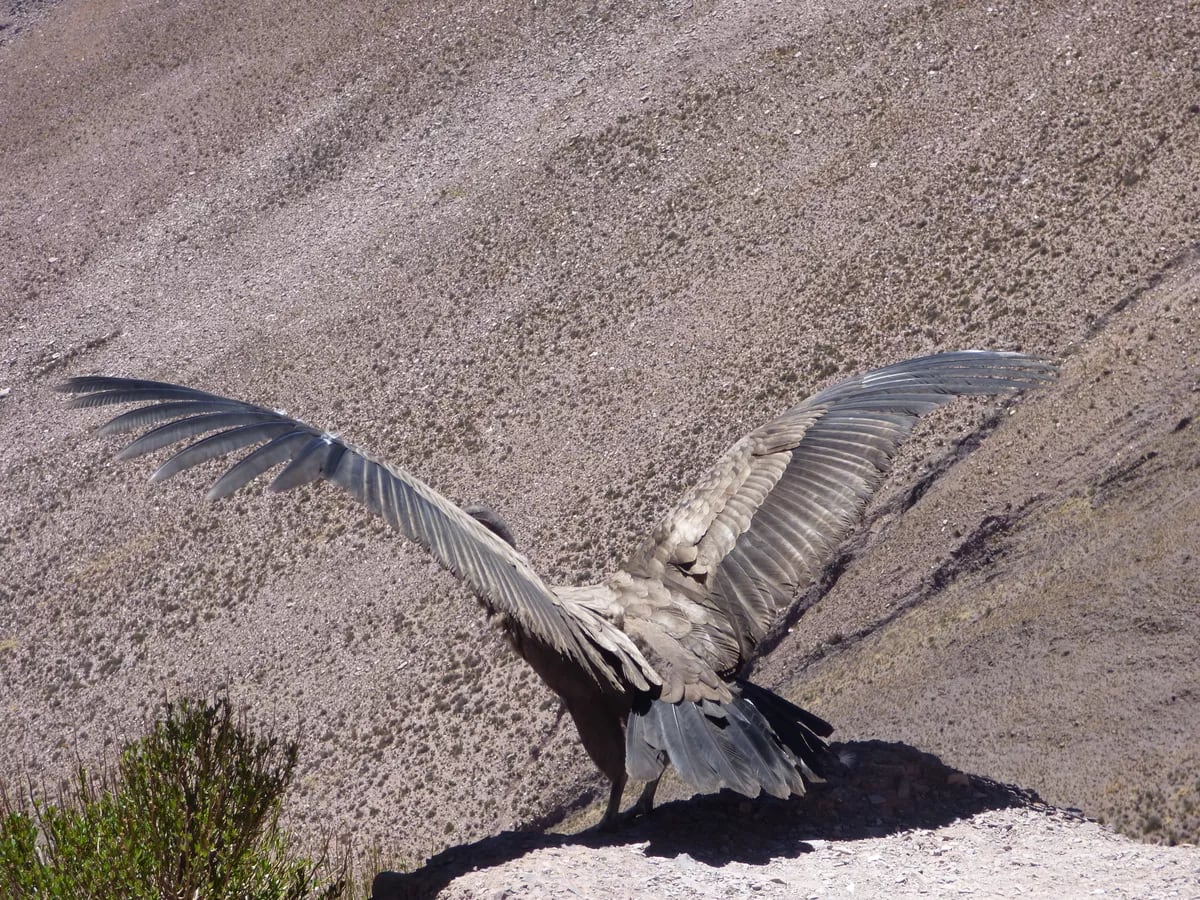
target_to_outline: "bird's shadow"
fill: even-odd
[[[796,857],[813,849],[811,841],[849,841],[919,828],[933,828],[987,810],[1018,806],[1045,806],[1034,792],[955,770],[931,755],[901,743],[873,741],[835,744],[830,748],[845,764],[823,784],[814,785],[806,796],[781,800],[765,796],[751,800],[729,791],[670,802],[612,832],[583,831],[577,834],[556,834],[537,831],[507,832],[444,850],[410,873],[380,872],[374,880],[372,900],[434,897],[455,878],[470,871],[500,865],[538,849],[573,845],[595,847],[622,844],[642,844],[646,855],[674,857],[684,854],[713,867],[736,861],[752,865],[783,857]]]

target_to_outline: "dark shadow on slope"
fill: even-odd
[[[766,796],[751,800],[728,791],[664,804],[647,817],[632,821],[614,833],[586,831],[571,836],[533,832],[508,832],[442,851],[413,873],[379,872],[372,889],[375,900],[434,897],[455,878],[474,869],[496,866],[545,847],[645,844],[646,855],[673,857],[684,854],[713,867],[736,861],[752,865],[811,852],[813,840],[849,841],[920,828],[933,828],[988,810],[1018,806],[1045,807],[1034,792],[954,770],[935,757],[904,744],[872,741],[831,745],[831,749],[846,762],[845,769],[802,797],[780,800]]]

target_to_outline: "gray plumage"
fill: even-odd
[[[269,489],[281,492],[322,478],[338,485],[466,581],[503,629],[514,647],[564,700],[590,756],[613,785],[603,825],[615,823],[627,776],[648,782],[637,809],[649,810],[657,780],[670,762],[685,780],[704,792],[728,787],[749,796],[802,794],[807,780],[819,780],[830,724],[769,691],[737,677],[794,595],[816,580],[876,489],[894,453],[920,416],[960,394],[1003,394],[1051,381],[1056,369],[1049,361],[1014,353],[965,351],[918,358],[866,373],[823,390],[737,441],[658,524],[619,570],[597,585],[549,586],[532,570],[500,516],[483,506],[460,508],[410,473],[375,459],[337,437],[273,410],[172,384],[120,378],[76,377],[60,385],[76,407],[139,403],[98,429],[105,436],[149,429],[118,454],[127,460],[195,437],[195,441],[166,460],[152,476],[153,482],[234,451],[252,448],[214,483],[207,496],[220,500],[280,464]]]

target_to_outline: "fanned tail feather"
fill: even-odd
[[[711,701],[670,703],[656,700],[631,710],[626,730],[626,765],[629,776],[646,782],[657,778],[670,761],[684,780],[705,793],[726,787],[751,798],[762,792],[781,798],[805,793],[805,783],[820,781],[829,756],[825,740],[834,730],[826,721],[767,690],[743,680],[734,683],[734,697],[728,704]]]

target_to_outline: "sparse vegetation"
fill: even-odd
[[[293,779],[298,750],[296,742],[255,735],[236,722],[227,698],[206,702],[186,700],[168,706],[148,735],[123,749],[115,774],[97,776],[80,767],[73,781],[60,790],[56,804],[32,795],[23,803],[9,791],[0,791],[0,898],[73,898],[96,897],[157,898],[335,898],[345,894],[346,874],[323,855],[315,860],[298,855],[279,822],[283,797]]]
[[[1174,766],[1162,773],[1158,784],[1147,784],[1148,778],[1139,784],[1117,783],[1111,786],[1101,805],[1097,818],[1115,829],[1142,841],[1170,845],[1196,843],[1200,838],[1200,778],[1196,774],[1194,756],[1185,756]]]

